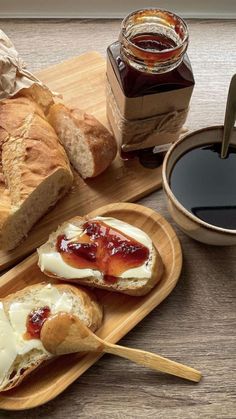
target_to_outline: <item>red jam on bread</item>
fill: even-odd
[[[27,319],[26,330],[27,330],[24,337],[26,339],[39,339],[41,330],[44,323],[49,316],[51,311],[49,307],[45,306],[46,307],[38,308],[29,314]]]
[[[103,272],[105,281],[109,283],[114,283],[124,271],[141,266],[149,259],[149,249],[145,246],[127,235],[101,221],[90,221],[83,224],[83,233],[76,242],[67,239],[65,235],[58,236],[57,241],[57,250],[61,255],[65,263],[73,267],[81,269],[95,269]]]

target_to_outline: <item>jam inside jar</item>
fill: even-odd
[[[135,98],[152,95],[159,93],[171,92],[186,88],[193,88],[194,84],[194,78],[190,62],[186,53],[188,45],[188,31],[186,23],[178,16],[170,12],[157,9],[144,9],[132,13],[126,17],[122,23],[119,40],[110,45],[107,50],[107,57],[116,78],[123,93],[126,98]],[[155,159],[157,167],[162,161],[164,156],[159,156],[158,153],[154,157],[153,146],[143,152],[142,149],[136,150],[129,152],[122,150],[121,157],[126,160],[130,158],[138,157],[143,165],[149,167],[155,167]],[[182,107],[186,107],[186,102]],[[147,163],[151,161],[151,165]],[[190,92],[189,101],[191,96]]]

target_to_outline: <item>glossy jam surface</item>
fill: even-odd
[[[139,34],[132,37],[131,40],[132,43],[141,48],[147,50],[156,51],[160,51],[167,50],[173,48],[174,48],[178,45],[172,39],[166,36],[161,34],[149,33],[142,33],[144,34]]]
[[[170,177],[170,186],[175,196],[182,205],[200,219],[212,225],[228,229],[236,229],[236,188],[235,184],[236,178],[236,147],[230,146],[228,155],[226,159],[221,159],[220,154],[221,144],[211,144],[206,146],[194,148],[180,157],[173,168]]]
[[[71,242],[63,235],[58,237],[57,242],[57,250],[61,255],[64,261],[72,267],[83,269],[92,269],[101,271],[104,275],[104,280],[108,282],[115,282],[120,275],[125,271],[129,269],[138,267],[148,260],[149,252],[148,248],[127,235],[101,221],[90,221],[83,224],[83,234],[78,238],[78,242]]]
[[[173,70],[165,73],[155,74],[139,71],[132,67],[122,59],[120,49],[120,42],[116,42],[108,47],[107,53],[118,81],[126,97],[137,97],[152,94],[176,90],[181,88],[193,86],[194,84],[194,79],[190,63],[186,54],[185,55],[183,60],[179,66]],[[153,39],[153,33],[152,35],[152,41],[147,39],[138,38],[133,40],[138,44],[142,43],[145,44],[145,48],[152,42],[155,49],[159,48],[159,50],[164,47],[166,40],[158,41]],[[168,40],[168,42],[172,41],[173,40]]]
[[[40,334],[43,324],[50,314],[50,308],[47,306],[39,308],[38,308],[30,313],[28,316],[27,320],[26,329],[25,339],[38,339],[40,338]]]

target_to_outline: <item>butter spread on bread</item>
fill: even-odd
[[[102,319],[102,311],[94,297],[84,290],[68,285],[37,284],[37,285],[30,286],[7,297],[0,302],[0,391],[8,390],[21,382],[23,378],[45,360],[52,358],[52,354],[46,351],[40,339],[30,335],[27,331],[27,324],[29,317],[32,313],[36,316],[33,320],[34,324],[40,321],[40,309],[47,307],[49,316],[62,312],[74,314],[90,328],[94,331],[100,326]]]
[[[115,138],[111,134],[95,117],[78,109],[71,109],[62,104],[54,104],[50,109],[48,120],[55,130],[61,142],[64,147],[73,166],[80,174],[84,178],[95,177],[101,173],[111,164],[115,157],[117,152],[117,146]]]
[[[20,97],[13,99],[7,99],[0,102],[0,229],[0,248],[7,250],[14,249],[27,234],[36,221],[68,191],[72,185],[73,177],[68,159],[65,151],[61,145],[54,130],[48,122],[41,108],[33,101],[24,97]]]
[[[161,278],[163,270],[163,264],[160,255],[154,246],[150,237],[142,230],[129,224],[117,219],[109,217],[98,217],[88,220],[77,217],[61,225],[56,232],[51,234],[48,241],[38,249],[39,259],[39,268],[47,275],[63,279],[94,287],[105,288],[113,291],[117,291],[133,295],[143,295],[150,291]]]

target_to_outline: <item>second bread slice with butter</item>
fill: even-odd
[[[76,217],[69,221],[62,224],[57,231],[51,234],[48,241],[38,249],[39,261],[38,263],[40,268],[46,275],[93,287],[102,288],[131,295],[139,296],[147,294],[157,283],[161,278],[163,271],[163,265],[162,260],[150,237],[143,231],[136,227],[117,219],[109,217],[97,217],[91,220],[87,220],[80,217]],[[130,238],[141,244],[148,249],[148,256],[145,262],[133,268],[131,266],[125,270],[111,282],[106,280],[103,272],[93,267],[85,269],[74,265],[63,258],[57,247],[58,238],[65,236],[71,243],[80,243],[79,237],[84,234],[83,225],[87,222],[99,222],[99,221],[117,231],[126,234]],[[110,255],[116,251],[110,239]]]
[[[0,301],[0,391],[8,390],[19,384],[23,379],[43,362],[53,357],[53,355],[47,352],[39,338],[27,338],[25,335],[27,330],[26,325],[27,318],[30,313],[36,309],[42,308],[46,306],[50,309],[50,316],[62,312],[66,312],[77,316],[88,327],[93,331],[97,330],[100,326],[102,321],[102,309],[93,295],[84,289],[65,284],[50,284],[40,283],[25,288],[12,294]]]

